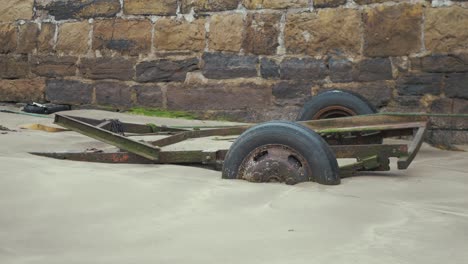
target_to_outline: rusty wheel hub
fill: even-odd
[[[243,160],[237,177],[243,179],[253,182],[284,182],[288,184],[294,184],[300,182],[307,181],[311,178],[309,165],[301,154],[288,146],[275,144],[261,146],[255,149]]]
[[[357,115],[354,111],[346,107],[338,105],[332,105],[334,106],[329,106],[322,109],[314,115],[312,119],[314,120],[323,119],[336,118],[353,116]]]

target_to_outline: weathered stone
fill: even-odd
[[[439,95],[441,92],[441,88],[443,84],[443,80],[444,76],[440,74],[410,74],[412,75],[407,75],[401,78],[397,82],[397,87],[399,95],[414,96],[422,96],[426,94]]]
[[[452,54],[448,55],[435,55],[422,57],[412,58],[411,62],[413,69],[422,71],[427,72],[440,73],[463,72],[468,72],[468,54]]]
[[[237,78],[244,77],[244,78],[257,76],[257,69],[256,67],[259,59],[255,56],[244,56],[232,54],[212,53],[204,53],[202,57],[203,61],[204,61],[202,69],[203,69],[203,75],[208,78],[217,79],[222,79]]]
[[[133,89],[127,85],[121,82],[103,81],[105,82],[98,82],[93,85],[95,90],[96,98],[96,103],[100,105],[107,105],[119,107],[129,107],[133,104],[132,99],[132,93]]]
[[[199,63],[198,58],[188,58],[190,59],[178,60],[173,60],[163,59],[155,61],[148,61],[137,64],[136,69],[136,80],[139,82],[159,82],[180,81],[184,81],[188,72],[194,71],[199,69]]]
[[[393,95],[394,81],[379,81],[377,82],[372,82],[362,83],[364,82],[356,83],[358,82],[350,83],[333,83],[325,84],[320,87],[318,91],[319,92],[330,90],[345,90],[353,92],[361,95],[365,98],[374,106],[378,108],[385,106],[387,106],[392,99]]]
[[[2,55],[0,58],[0,78],[7,79],[13,79],[26,78],[29,74],[29,70],[28,57],[23,55],[21,56],[8,56]]]
[[[394,57],[390,58],[394,69],[396,72],[397,73],[393,76],[397,77],[401,74],[404,74],[408,72],[410,68],[410,60],[405,56],[401,57]]]
[[[390,2],[388,1],[397,2],[404,2],[408,0],[354,0],[357,4],[362,5],[373,4],[377,3]]]
[[[361,46],[361,36],[358,29],[361,23],[360,11],[352,9],[321,9],[316,13],[300,13],[287,15],[285,30],[285,45],[288,53],[293,54],[297,54],[320,55],[332,53],[338,54],[347,53],[356,54],[360,52]]]
[[[47,11],[50,15],[54,16],[56,20],[60,20],[82,18],[107,17],[111,17],[116,15],[120,10],[120,0],[75,0],[71,1],[69,0],[65,1],[61,0],[50,0],[43,3],[36,4],[36,9]]]
[[[454,99],[453,106],[453,114],[468,114],[468,100],[458,99]],[[468,119],[463,117],[459,117],[461,118],[452,118],[453,120],[453,127],[459,129],[468,129]],[[468,135],[465,135],[465,139],[468,139]],[[468,134],[466,131],[461,131],[459,132],[465,132],[463,133]],[[464,141],[465,145],[468,141]]]
[[[190,13],[192,9],[196,12],[215,12],[220,11],[233,10],[237,8],[240,0],[181,0],[181,9],[183,13]]]
[[[53,103],[74,104],[91,104],[93,97],[93,88],[91,84],[84,83],[79,81],[73,80],[51,79],[47,81],[45,94],[47,100]]]
[[[312,96],[312,88],[314,85],[314,83],[302,81],[278,81],[272,88],[272,93],[276,100],[281,99],[281,100],[288,99],[296,99],[296,104],[302,105],[308,98]],[[287,103],[291,103],[290,101]]]
[[[264,78],[268,79],[279,78],[280,74],[279,69],[280,71],[279,63],[273,59],[263,58],[260,61],[260,69],[261,77]]]
[[[341,5],[342,5],[346,4],[347,0],[315,0],[313,1],[314,7],[318,8],[322,8],[337,7]]]
[[[12,52],[16,50],[17,46],[17,33],[16,28],[14,24],[0,24],[0,53],[3,54]]]
[[[183,50],[200,51],[204,49],[205,45],[205,19],[197,19],[192,22],[169,18],[163,18],[156,21],[155,30],[155,38],[154,42],[157,50]]]
[[[124,13],[130,15],[175,15],[178,7],[177,0],[160,0],[156,1],[152,0],[124,0]]]
[[[151,34],[152,26],[150,21],[146,20],[135,20],[114,19],[110,20],[100,20],[95,22],[93,41],[93,50],[113,50],[125,54],[134,56],[143,53],[149,53],[151,49]]]
[[[276,50],[279,45],[278,40],[278,36],[280,31],[280,27],[279,23],[281,18],[281,14],[273,13],[251,13],[247,15],[246,35],[243,42],[243,48],[245,52],[260,55],[271,55],[276,54]]]
[[[182,110],[224,110],[235,109],[237,110],[249,108],[262,108],[271,104],[271,87],[268,85],[245,81],[235,82],[221,82],[217,81],[203,84],[182,86],[180,85],[170,85],[167,89],[167,106],[169,109]]]
[[[445,145],[461,143],[466,144],[468,141],[468,133],[465,131],[457,131],[457,129],[468,129],[468,119],[461,117],[454,117],[450,118],[444,117],[430,117],[430,124],[431,128],[437,128],[444,129],[443,134],[436,134],[433,132],[441,130],[429,130],[431,142],[439,143],[446,143],[442,145]],[[454,114],[468,114],[468,100],[444,98],[439,98],[433,102],[430,109],[431,113]]]
[[[248,9],[279,9],[300,8],[305,8],[309,6],[308,0],[242,0],[242,4]]]
[[[419,52],[421,48],[422,5],[401,4],[392,6],[382,5],[366,9],[364,16],[364,54],[368,56],[382,57],[393,56],[400,56],[407,55],[414,52]]]
[[[82,59],[79,67],[82,75],[86,78],[93,79],[107,79],[128,80],[132,80],[134,75],[134,66],[136,61],[133,59],[127,59],[119,57],[111,58],[104,57],[102,58],[84,58]]]
[[[148,107],[161,108],[163,107],[163,93],[159,84],[155,84],[150,86],[146,85],[141,85],[135,86],[132,88],[136,90],[136,94],[137,105]]]
[[[44,79],[38,78],[33,79],[28,79],[10,80],[0,79],[0,101],[5,102],[44,102],[44,95],[45,83]]]
[[[37,42],[39,31],[38,25],[36,23],[30,22],[19,26],[19,35],[17,51],[19,53],[27,54],[32,52],[37,46]]]
[[[88,50],[89,32],[91,28],[87,21],[80,22],[71,22],[62,24],[59,26],[57,43],[56,47],[57,51],[66,53],[71,54],[85,54]]]
[[[330,79],[334,82],[349,82],[353,81],[353,72],[354,66],[353,62],[347,59],[337,59],[333,58],[329,60]]]
[[[42,23],[41,25],[41,29],[38,36],[37,41],[37,46],[38,52],[42,53],[43,52],[49,52],[53,51],[54,43],[54,39],[56,27],[56,25],[51,23]]]
[[[430,8],[426,10],[425,27],[425,44],[426,48],[434,53],[437,52],[448,52],[465,51],[468,47],[468,32],[467,28],[468,22],[468,9],[456,6],[441,8]]]
[[[209,49],[217,51],[228,51],[239,52],[241,48],[244,24],[243,18],[242,14],[216,14],[211,17],[209,39]]]
[[[354,72],[353,73],[353,79],[357,81],[370,81],[385,80],[389,80],[393,79],[391,61],[387,58],[376,58],[374,59],[369,59],[363,60],[357,63],[356,63]]]
[[[453,98],[468,99],[468,73],[455,73],[447,75],[447,78],[445,86],[445,93],[447,97]]]
[[[32,19],[33,14],[33,10],[34,0],[0,0],[0,22],[7,22],[19,20],[27,20]]]
[[[328,72],[327,67],[324,61],[316,59],[310,58],[286,58],[281,62],[280,67],[280,73],[281,79],[292,80],[322,80],[327,76]]]
[[[387,110],[387,111],[394,112],[424,112],[426,111],[425,107],[421,105],[422,96],[396,96],[394,99],[395,102],[393,107]]]
[[[51,78],[69,76],[74,76],[76,72],[77,66],[77,58],[70,56],[60,57],[54,56],[48,55],[50,56],[35,56],[31,58],[31,62],[32,72],[37,75]]]

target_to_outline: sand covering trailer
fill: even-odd
[[[63,127],[117,147],[120,151],[112,152],[97,151],[87,152],[78,152],[32,153],[32,154],[61,159],[92,162],[117,163],[165,164],[201,166],[222,171],[222,177],[226,179],[242,179],[254,182],[283,182],[289,184],[312,181],[328,185],[339,184],[342,178],[351,176],[363,171],[390,171],[390,158],[397,158],[398,169],[407,169],[419,151],[429,125],[427,114],[377,113],[362,100],[351,94],[333,91],[317,96],[307,103],[299,116],[299,122],[275,121],[260,124],[223,127],[194,127],[184,128],[150,124],[138,124],[121,122],[117,120],[100,120],[56,114],[55,123]],[[238,136],[229,149],[207,150],[188,150],[171,151],[162,149],[166,146],[192,139],[213,136]],[[412,141],[408,144],[384,144],[382,139],[392,137],[408,137],[412,135]],[[132,136],[166,135],[166,137],[151,141],[135,140]],[[354,163],[338,166],[337,159],[350,159],[356,159]]]

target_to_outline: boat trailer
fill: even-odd
[[[37,155],[60,159],[91,162],[151,164],[170,164],[200,166],[223,171],[223,178],[248,180],[254,182],[283,182],[290,184],[306,181],[315,181],[322,184],[339,184],[341,178],[352,176],[364,171],[390,171],[390,158],[398,158],[397,165],[400,170],[407,169],[415,157],[421,146],[428,126],[428,116],[421,116],[386,114],[379,114],[296,122],[276,121],[255,125],[247,125],[223,127],[197,127],[183,128],[160,125],[127,123],[109,119],[101,120],[56,114],[54,123],[84,135],[117,147],[120,151],[112,152],[95,151],[91,152],[80,152],[30,153]],[[177,151],[164,150],[163,147],[191,139],[213,136],[238,136],[230,149]],[[383,144],[383,138],[413,136],[410,144]],[[147,141],[134,140],[132,136],[149,136],[164,135],[162,139]],[[355,158],[354,163],[338,167],[336,159]]]

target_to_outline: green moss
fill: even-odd
[[[165,110],[154,108],[144,108],[136,107],[128,110],[127,113],[138,115],[151,116],[159,117],[172,118],[177,118],[193,120],[198,118],[193,114],[187,112],[181,111],[173,111]]]

